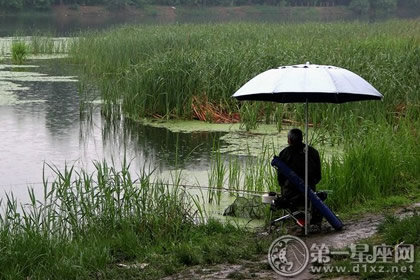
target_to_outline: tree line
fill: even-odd
[[[138,6],[142,6],[146,4],[166,5],[177,6],[175,5],[196,6],[227,6],[250,5],[261,4],[285,6],[329,6],[344,5],[348,6],[357,13],[362,14],[366,14],[370,13],[374,10],[382,10],[388,12],[393,10],[397,7],[420,8],[420,0],[0,0],[0,8],[6,9],[19,10],[24,8],[41,9],[47,9],[54,5],[64,4],[67,5],[105,5],[110,7],[121,8],[127,7],[133,5]]]

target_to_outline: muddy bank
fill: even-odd
[[[291,279],[291,278],[282,277],[273,271],[268,263],[266,255],[262,255],[258,261],[239,261],[235,264],[221,264],[203,268],[198,266],[189,269],[179,274],[164,278],[165,280],[186,279],[279,279]],[[293,230],[289,233],[300,237],[306,244],[309,249],[314,244],[320,244],[324,243],[334,249],[339,249],[347,247],[351,244],[370,237],[377,233],[377,227],[384,219],[384,214],[367,214],[361,218],[354,220],[346,220],[344,230],[338,232],[333,230],[324,222],[322,232],[317,234],[312,234],[307,237],[302,236],[300,232]],[[401,218],[420,210],[420,202],[410,206],[391,211],[387,214],[394,214]],[[311,274],[308,268],[302,273],[292,279],[321,279],[322,274]],[[264,232],[259,234],[265,239],[268,234]],[[358,279],[358,277],[353,278],[348,276],[339,279]],[[281,233],[271,233],[275,235],[281,236]]]

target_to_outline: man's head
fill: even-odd
[[[303,134],[301,130],[296,128],[292,128],[288,133],[288,144],[290,145],[294,145],[302,143],[303,139]]]

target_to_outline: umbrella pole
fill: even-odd
[[[305,144],[305,226],[305,235],[309,234],[308,233],[308,101],[306,98],[305,113],[306,118],[305,129],[305,139],[306,137]]]

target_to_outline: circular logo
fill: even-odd
[[[303,271],[307,266],[309,262],[309,252],[308,248],[304,242],[300,239],[294,236],[286,235],[276,239],[271,245],[269,249],[268,256],[268,262],[275,272],[283,276],[289,277],[297,275]]]

